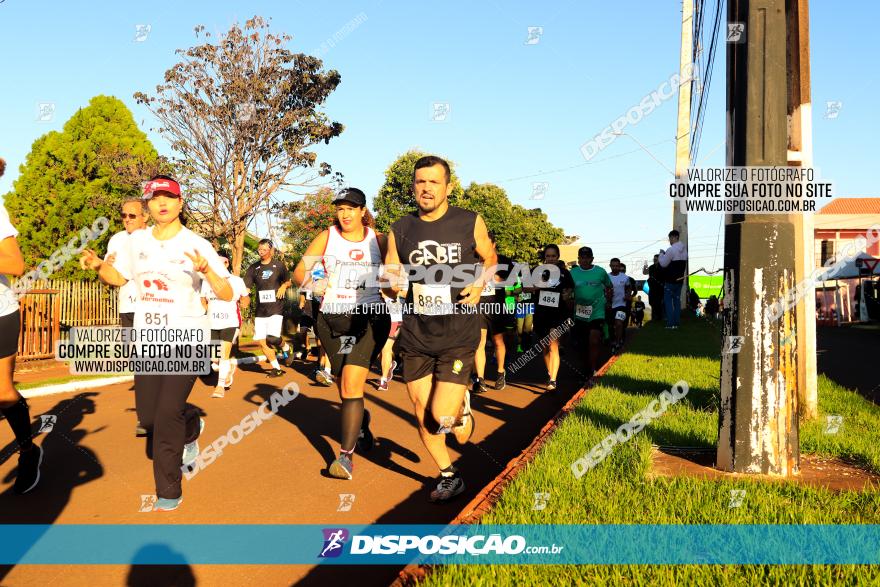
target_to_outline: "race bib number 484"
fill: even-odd
[[[558,307],[559,305],[560,294],[558,292],[548,291],[541,291],[539,295],[538,304],[543,306],[552,307]]]

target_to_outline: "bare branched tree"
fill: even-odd
[[[183,59],[165,73],[165,82],[157,86],[155,97],[139,92],[133,96],[161,121],[160,132],[168,139],[175,154],[175,168],[186,188],[189,211],[200,232],[216,243],[222,238],[232,247],[232,272],[239,274],[247,228],[260,210],[270,209],[275,192],[309,193],[329,179],[340,180],[327,162],[318,162],[314,147],[339,135],[345,129],[319,109],[342,79],[337,70],[323,71],[321,59],[301,53],[294,54],[285,48],[291,36],[270,34],[268,21],[258,16],[247,21],[242,29],[236,24],[214,45],[202,25],[195,28],[197,38],[205,36],[205,44],[176,52]]]

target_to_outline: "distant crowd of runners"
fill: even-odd
[[[242,326],[242,312],[254,304],[254,336],[273,378],[284,375],[279,359],[288,367],[318,351],[314,378],[324,385],[336,385],[340,398],[340,451],[327,470],[333,478],[352,479],[355,451],[369,451],[374,443],[363,395],[370,370],[377,362],[381,375],[376,389],[384,392],[398,369],[413,404],[420,436],[440,474],[430,500],[444,503],[466,489],[461,473],[453,466],[446,444],[450,434],[460,445],[470,441],[475,425],[469,395],[506,388],[506,368],[518,353],[539,348],[546,368],[546,391],[555,393],[561,364],[560,346],[572,341],[584,360],[571,365],[582,383],[594,376],[604,343],[613,354],[622,351],[627,324],[642,325],[646,307],[620,259],[611,259],[610,272],[594,264],[592,248],[580,247],[576,266],[566,267],[555,244],[544,245],[537,268],[518,263],[498,250],[496,241],[480,214],[450,205],[450,166],[440,157],[426,156],[415,163],[411,187],[418,210],[395,221],[387,235],[376,233],[363,191],[347,187],[335,196],[336,220],[314,239],[292,272],[276,257],[272,241],[261,240],[258,247],[259,260],[248,267],[241,278],[229,274],[229,257],[183,225],[184,194],[179,183],[170,176],[158,175],[146,182],[141,199],[128,199],[120,206],[124,230],[111,238],[104,258],[90,248],[81,252],[80,267],[94,271],[102,282],[119,288],[120,324],[134,328],[206,328],[220,345],[214,398],[223,398],[233,382],[237,361],[231,356]],[[147,454],[152,460],[157,499],[153,510],[174,511],[182,501],[182,470],[199,456],[198,439],[205,423],[187,402],[198,375],[172,374],[135,374],[136,434],[147,438]],[[26,494],[38,484],[43,450],[33,442],[28,407],[12,383],[20,317],[16,299],[0,318],[0,407],[21,448],[15,491]],[[686,255],[673,230],[669,244],[643,272],[649,276],[651,308],[656,320],[664,304],[668,328],[677,328]],[[0,274],[21,275],[25,267],[5,208],[0,215]],[[299,292],[296,335],[288,342],[284,336],[286,290],[293,285]],[[494,349],[495,375],[486,380],[488,341]],[[1,277],[0,294],[14,299],[7,277]]]

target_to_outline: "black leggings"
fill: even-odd
[[[197,439],[199,435],[199,413],[195,408],[187,406],[186,401],[195,383],[196,375],[135,375],[135,392],[136,410],[139,422],[147,431],[147,456],[153,460],[154,477],[157,498],[177,499],[181,496],[182,456],[184,445]]]

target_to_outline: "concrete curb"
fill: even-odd
[[[68,393],[97,388],[115,384],[133,381],[133,376],[129,375],[122,376],[106,377],[65,383],[31,388],[18,391],[25,398],[39,397],[63,393]]]
[[[121,375],[65,383],[29,388],[18,392],[25,398],[39,397],[64,393],[71,393],[89,389],[93,389],[120,383],[133,382],[133,375]],[[264,355],[255,355],[231,360],[238,365],[251,364],[267,360]]]

